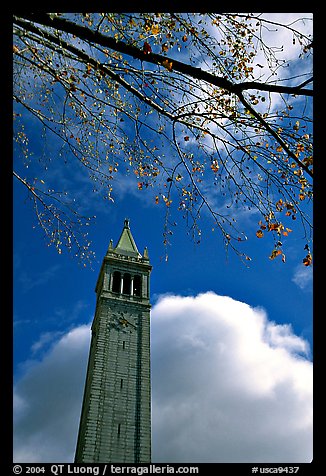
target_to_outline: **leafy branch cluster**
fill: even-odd
[[[28,13],[14,18],[14,99],[17,105],[15,121],[16,140],[23,152],[26,161],[30,160],[30,146],[24,120],[26,113],[36,119],[62,146],[63,154],[74,158],[84,167],[109,200],[114,202],[114,184],[124,175],[131,173],[139,190],[153,190],[153,204],[163,204],[166,210],[164,241],[173,233],[170,218],[173,209],[179,210],[186,219],[196,241],[201,239],[200,219],[203,214],[209,215],[215,228],[219,229],[225,245],[231,248],[245,260],[251,259],[238,246],[248,237],[237,225],[236,213],[240,207],[257,214],[257,238],[262,238],[267,231],[274,235],[274,248],[269,257],[285,256],[280,238],[289,234],[291,230],[284,220],[299,218],[304,232],[308,253],[304,260],[305,265],[311,264],[309,245],[312,224],[304,206],[312,199],[313,160],[311,123],[312,75],[306,66],[302,74],[295,74],[282,54],[282,48],[267,45],[265,33],[282,29],[291,34],[293,43],[300,46],[300,62],[309,65],[312,38],[296,29],[296,24],[284,25],[268,20],[257,14],[216,14],[142,13],[124,14],[110,13],[62,14]],[[81,216],[76,221],[53,205],[53,195],[33,191],[30,181],[17,175],[32,195],[40,225],[56,243],[59,227],[65,230],[67,247],[77,246],[77,252],[84,259],[90,244],[81,246],[74,229],[82,223]],[[46,210],[44,218],[40,216],[38,206]]]

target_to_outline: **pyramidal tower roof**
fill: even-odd
[[[112,248],[112,251],[115,253],[127,256],[141,258],[141,255],[138,250],[135,242],[130,230],[129,219],[126,218],[124,222],[124,227],[118,242],[115,248]]]

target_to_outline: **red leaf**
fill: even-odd
[[[145,41],[143,46],[143,50],[144,54],[148,54],[152,52],[152,49],[150,45]]]

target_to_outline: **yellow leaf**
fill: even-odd
[[[153,24],[152,28],[151,29],[152,34],[155,35],[159,33],[160,32],[160,28],[158,24]]]
[[[171,60],[170,62],[167,58],[166,60],[162,61],[162,65],[171,72],[173,68],[173,64]]]
[[[212,165],[211,163],[211,168],[213,171],[214,172],[218,172],[219,168],[219,164],[218,164],[217,160],[213,160]]]
[[[286,231],[283,231],[283,235],[285,236],[289,236],[287,235],[292,232],[291,228],[286,228]]]
[[[295,126],[294,124],[293,128],[295,131],[299,130],[300,126],[300,121],[296,121]]]
[[[284,226],[280,223],[270,223],[268,226],[269,231],[276,231],[279,235],[281,232],[284,228]]]
[[[272,260],[276,258],[278,256],[282,254],[282,251],[280,250],[274,249],[271,254],[269,258]]]
[[[164,201],[166,206],[169,207],[171,205],[172,201],[173,200],[169,200],[165,195],[162,195],[162,197]]]

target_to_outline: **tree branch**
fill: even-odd
[[[302,163],[295,154],[291,151],[287,145],[283,140],[273,129],[260,115],[245,99],[241,92],[238,96],[241,102],[259,122],[274,138],[281,146],[284,150],[297,164],[301,168],[312,178],[313,177],[313,173],[308,166]]]
[[[75,35],[84,40],[104,46],[137,59],[157,65],[164,65],[167,61],[171,66],[172,70],[192,77],[196,79],[201,80],[218,87],[236,93],[245,89],[255,89],[273,92],[312,96],[312,90],[295,87],[272,85],[256,82],[246,82],[236,84],[221,76],[217,76],[203,70],[176,60],[167,56],[151,52],[147,53],[134,46],[104,35],[99,32],[56,16],[51,16],[46,13],[25,13],[21,16],[30,21],[42,24],[42,25],[60,30],[70,34]],[[17,20],[19,18],[13,17]]]
[[[234,90],[241,92],[245,90],[254,89],[261,91],[272,92],[288,94],[309,96],[312,97],[313,95],[313,90],[309,89],[302,89],[304,85],[305,85],[313,81],[313,77],[309,79],[302,84],[297,86],[284,86],[272,84],[262,83],[254,81],[240,83],[233,86]]]

